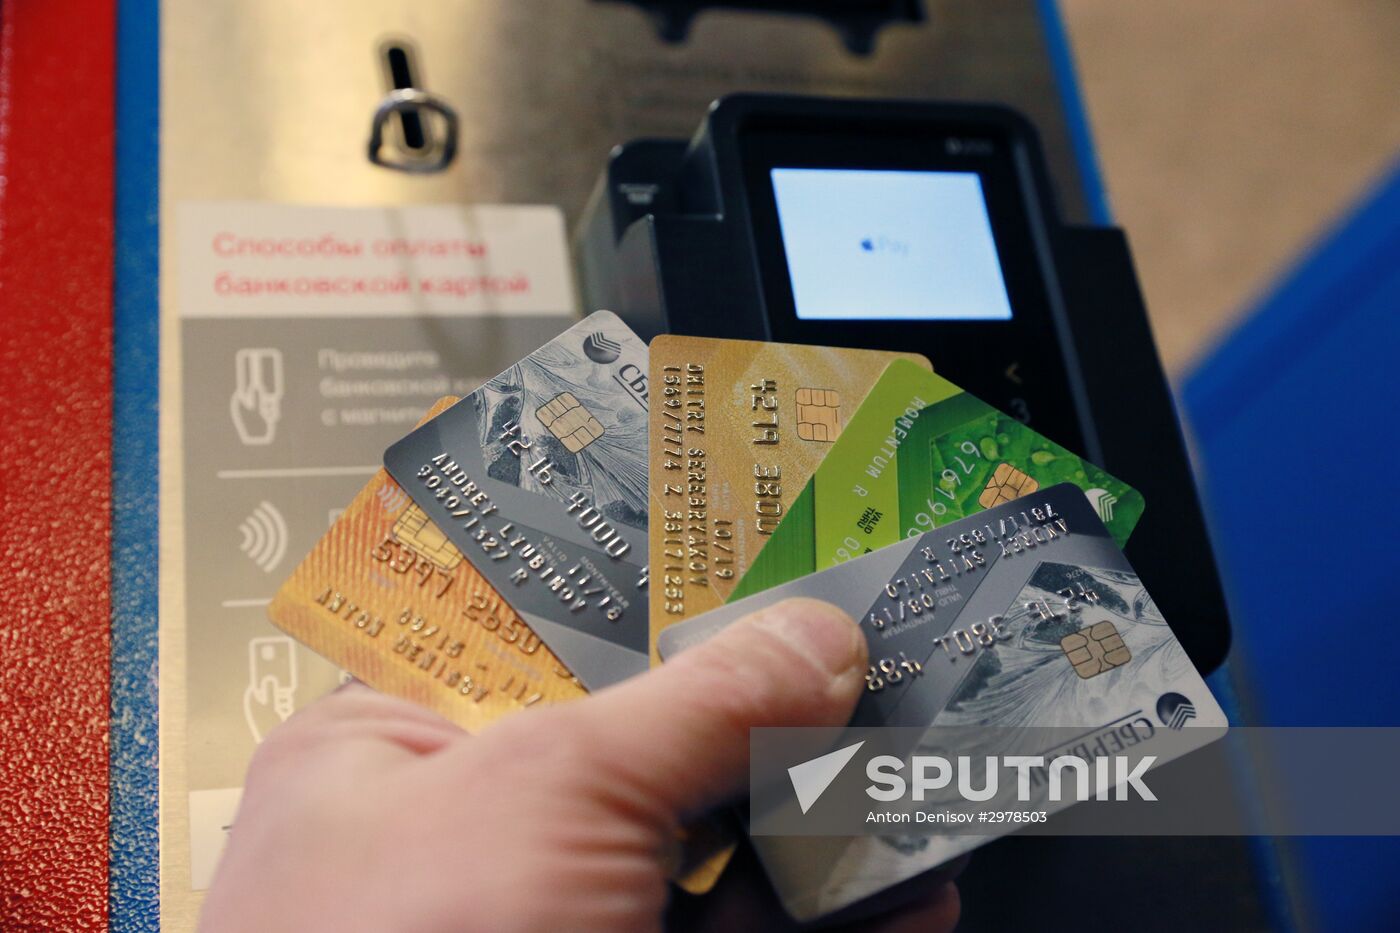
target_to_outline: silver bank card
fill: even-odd
[[[1145,720],[1152,733],[1173,729],[1171,741],[1157,760],[1159,764],[1220,737],[1228,723],[1222,711],[1080,488],[1062,483],[818,573],[773,588],[667,629],[658,642],[663,660],[710,637],[737,618],[790,596],[816,597],[834,603],[861,623],[871,655],[865,690],[852,719],[852,726],[993,727],[1000,734],[1021,727],[1069,727],[1089,733]],[[784,904],[798,919],[810,919],[845,907],[958,856],[1015,827],[985,835],[867,836],[817,840],[811,837],[753,836],[754,844]],[[1188,725],[1214,728],[1174,732]]]
[[[590,691],[648,669],[647,536],[647,347],[614,314],[599,310],[388,448],[384,458],[388,472]]]

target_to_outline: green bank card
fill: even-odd
[[[1068,482],[1081,487],[1120,548],[1145,510],[1140,492],[937,375],[902,360],[891,363],[847,425],[729,598],[733,601],[873,551],[1041,489]]]

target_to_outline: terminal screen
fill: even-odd
[[[943,320],[984,321],[1010,320],[1012,312],[980,176],[974,172],[845,169],[777,167],[770,171],[797,318],[806,320],[937,321]]]

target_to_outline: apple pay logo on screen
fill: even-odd
[[[800,319],[853,320],[1009,320],[1012,314],[980,178],[974,172],[774,168],[771,175],[797,315]]]

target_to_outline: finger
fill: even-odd
[[[445,729],[438,725],[405,719],[384,717],[339,722],[327,727],[323,734],[324,741],[348,744],[357,741],[372,741],[384,746],[395,746],[409,757],[429,755],[451,746],[466,734],[455,727]]]
[[[403,735],[402,745],[414,748],[439,747],[468,736],[460,727],[433,711],[414,703],[380,693],[358,681],[350,681],[298,711],[279,728],[280,739],[288,736],[332,738],[353,735],[357,732],[382,738]]]
[[[422,705],[378,691],[358,680],[351,680],[312,702],[298,712],[298,716],[343,720],[350,719],[401,719],[440,727],[447,730],[462,731],[459,727],[438,713]]]
[[[709,641],[686,652],[660,668],[606,690],[589,699],[554,711],[560,727],[585,738],[581,750],[628,791],[674,815],[695,814],[738,796],[746,789],[751,726],[827,726],[847,723],[864,684],[866,649],[864,638],[851,618],[831,604],[803,598],[783,601],[736,622]]]

